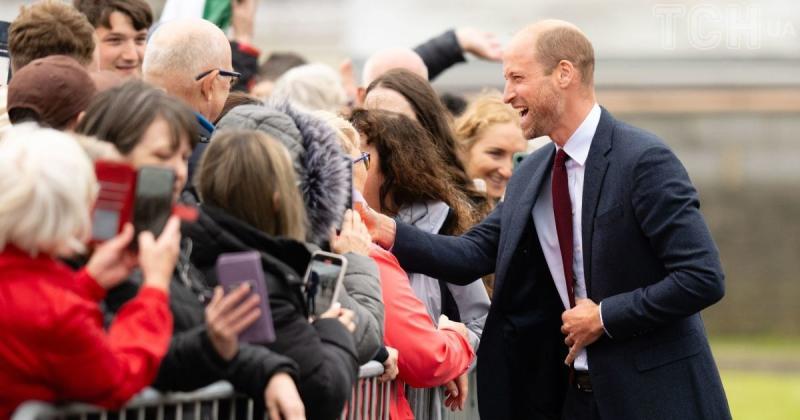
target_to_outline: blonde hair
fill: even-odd
[[[470,103],[465,111],[455,122],[455,133],[461,154],[468,152],[488,127],[496,124],[511,123],[519,124],[520,115],[509,105],[503,102],[502,95],[496,91],[488,91],[482,93],[474,98]]]
[[[305,207],[299,190],[288,152],[282,144],[263,132],[251,130],[226,130],[215,136],[203,155],[195,181],[202,202],[220,208],[233,216],[270,235],[287,237],[300,241],[305,241],[307,227]]]
[[[82,148],[71,136],[54,130],[41,128],[33,124],[24,124],[5,131],[0,139],[0,227],[0,249],[13,245],[33,256],[42,253],[55,256],[65,256],[84,251],[84,244],[91,234],[91,209],[98,189],[92,163]]]
[[[337,115],[327,111],[315,111],[313,115],[324,121],[335,130],[340,140],[340,144],[346,153],[350,154],[360,151],[360,137],[358,133],[351,123],[343,118]]]

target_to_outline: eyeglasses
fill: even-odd
[[[370,165],[370,154],[367,152],[362,152],[360,157],[357,158],[352,161],[354,165],[359,162],[363,161],[366,169],[368,170]]]
[[[202,73],[195,77],[195,80],[198,81],[202,79],[210,74],[215,71],[218,71],[218,76],[229,77],[231,86],[235,85],[242,76],[242,74],[238,72],[232,71],[228,71],[220,69],[212,69]]]

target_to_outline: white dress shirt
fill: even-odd
[[[569,193],[571,200],[573,227],[573,267],[576,283],[573,288],[576,299],[587,297],[583,260],[582,237],[582,205],[585,165],[593,138],[600,120],[601,112],[599,105],[595,103],[585,119],[564,145],[564,150],[570,158],[566,162]],[[553,280],[565,308],[569,310],[569,304],[561,255],[555,223],[552,199],[552,169],[550,175],[543,183],[533,209],[533,220],[540,243]],[[588,362],[585,348],[576,357],[574,364],[576,370],[588,370]]]

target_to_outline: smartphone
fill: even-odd
[[[133,216],[133,223],[137,239],[140,232],[149,231],[156,237],[160,235],[172,212],[173,203],[172,202],[173,188],[175,180],[175,175],[173,171],[160,167],[146,166],[139,169],[136,181]],[[132,241],[133,245],[138,241]]]
[[[8,49],[8,29],[11,23],[4,21],[0,21],[0,87],[8,84],[11,76],[10,57]]]
[[[513,160],[513,171],[517,171],[516,170],[522,162],[529,154],[530,153],[522,152],[518,152],[514,154],[512,158]]]
[[[312,254],[310,262],[304,277],[304,290],[308,312],[313,317],[317,317],[329,309],[334,303],[338,302],[338,298],[342,288],[342,282],[347,266],[347,259],[341,255],[320,251],[316,251]]]
[[[262,266],[260,254],[254,250],[249,252],[225,253],[220,255],[217,260],[216,266],[217,280],[227,293],[234,290],[245,282],[250,284],[251,293],[256,293],[260,298],[259,307],[261,314],[259,318],[239,335],[239,341],[254,344],[266,344],[274,342],[276,338],[273,321],[269,305],[269,297]]]
[[[93,209],[92,220],[92,243],[99,243],[110,239],[120,233],[125,224],[130,221],[133,209],[134,193],[136,182],[136,172],[131,166],[121,163],[98,160],[95,164],[95,171],[99,186],[98,196]]]

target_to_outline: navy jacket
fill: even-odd
[[[594,302],[602,302],[603,318],[608,334],[587,348],[590,373],[601,418],[616,419],[730,419],[729,408],[699,312],[722,298],[724,277],[716,247],[699,209],[697,194],[683,166],[669,148],[655,136],[616,120],[604,109],[586,162],[582,215],[584,259],[588,295]],[[549,182],[555,148],[546,146],[527,158],[509,181],[505,201],[481,223],[460,237],[435,236],[398,223],[394,251],[404,268],[460,284],[495,271],[497,284],[478,355],[478,386],[481,417],[496,419],[559,418],[568,374],[563,364],[567,351],[560,330],[562,307],[545,261],[532,220],[532,209],[542,183]]]

